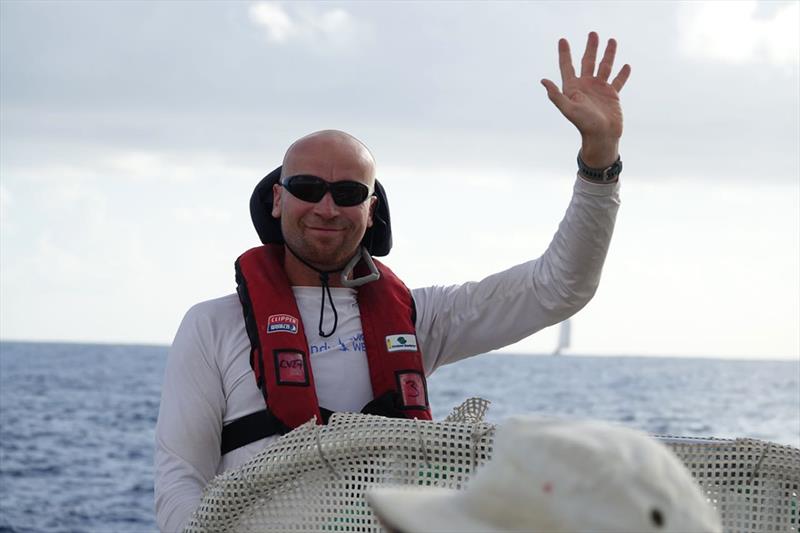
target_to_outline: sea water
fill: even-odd
[[[0,342],[0,533],[36,531],[95,531],[100,532],[155,531],[153,509],[153,440],[167,347],[22,343]],[[625,357],[529,356],[490,354],[441,368],[429,379],[429,392],[435,418],[441,418],[470,395],[490,399],[489,421],[498,422],[510,414],[531,413],[570,418],[595,418],[619,422],[654,434],[686,436],[752,437],[800,447],[800,362]]]

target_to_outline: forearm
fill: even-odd
[[[159,531],[163,533],[183,532],[192,514],[201,500],[204,485],[201,479],[189,477],[182,474],[179,479],[173,476],[164,476],[159,483],[160,490],[156,492],[155,501],[156,519]],[[157,457],[156,462],[157,468],[166,466],[166,461]]]
[[[603,265],[609,248],[619,204],[619,183],[597,184],[579,177],[575,183],[572,201],[545,253],[533,265],[533,290],[544,306],[551,312],[547,326],[561,321],[575,313],[589,302],[598,287]]]
[[[429,373],[439,366],[473,355],[486,352],[518,341],[573,314],[586,305],[597,289],[604,260],[608,249],[619,204],[618,184],[593,184],[579,178],[575,184],[572,200],[560,225],[545,253],[539,258],[490,276],[483,280],[450,287],[430,287],[413,291],[418,310],[417,329]]]

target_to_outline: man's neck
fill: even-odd
[[[284,268],[287,276],[292,286],[321,286],[320,274],[302,262],[289,250],[285,248],[284,259]],[[330,273],[328,283],[330,287],[341,287],[341,271]]]

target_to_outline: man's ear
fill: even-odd
[[[369,214],[367,224],[368,228],[373,226],[373,215],[379,200],[377,196],[371,196],[370,199]]]
[[[277,184],[273,184],[273,204],[271,213],[272,217],[277,219],[280,218],[281,212],[281,201],[282,187]]]

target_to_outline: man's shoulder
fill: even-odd
[[[184,322],[197,322],[212,323],[221,326],[228,324],[238,326],[242,319],[242,309],[237,294],[233,293],[225,296],[201,302],[194,305],[186,312]]]
[[[173,349],[177,348],[192,352],[200,349],[206,353],[209,362],[213,359],[245,351],[249,344],[245,329],[241,306],[237,294],[231,294],[223,297],[201,302],[192,306],[186,313],[183,319],[173,342]]]

